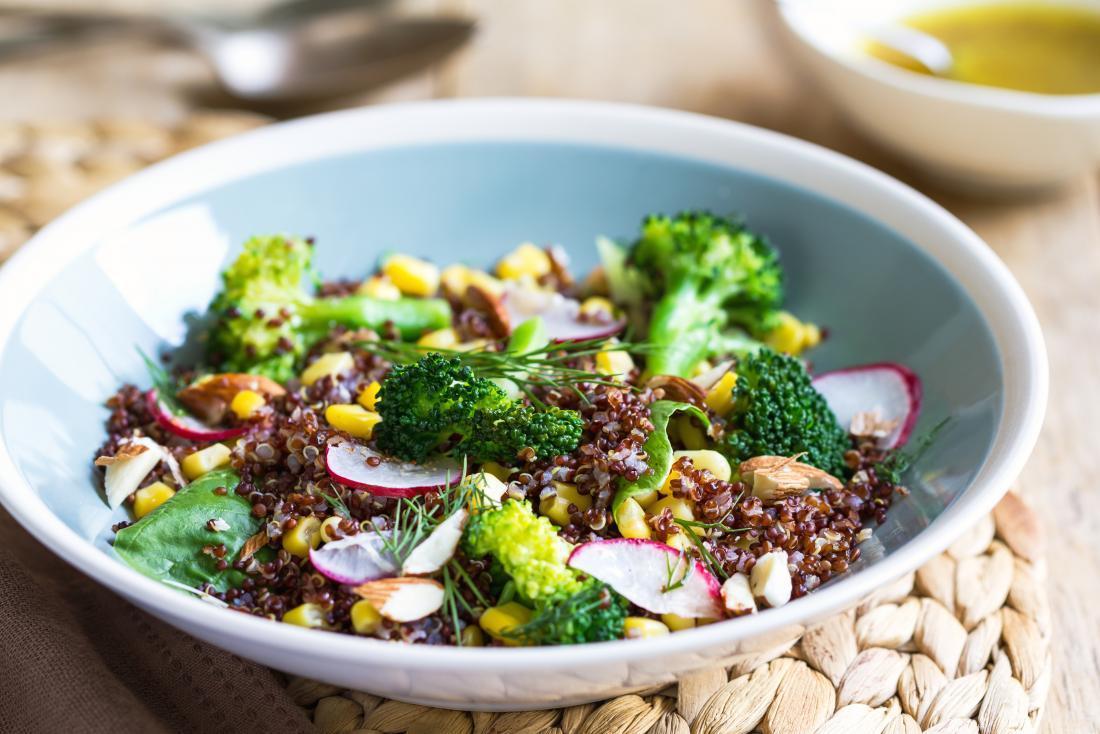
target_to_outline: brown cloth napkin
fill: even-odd
[[[26,533],[4,510],[0,511],[0,567],[0,731],[4,734],[75,734],[109,732],[113,734],[218,733],[311,734],[316,731],[301,709],[288,696],[274,672],[199,641],[141,611],[63,562]]]

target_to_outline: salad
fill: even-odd
[[[737,220],[702,212],[647,216],[633,241],[597,240],[601,266],[578,280],[560,248],[522,244],[486,271],[462,264],[439,265],[402,253],[386,256],[365,280],[322,281],[312,267],[314,241],[286,235],[254,237],[225,271],[201,336],[206,351],[199,363],[148,359],[150,386],[124,385],[108,402],[107,438],[96,455],[107,503],[130,517],[114,526],[113,550],[138,571],[227,609],[304,627],[413,643],[477,646],[551,645],[658,636],[786,604],[848,570],[897,495],[912,454],[902,451],[919,413],[920,380],[896,363],[871,365],[812,376],[804,356],[824,338],[824,330],[784,310],[784,274],[776,249]]]

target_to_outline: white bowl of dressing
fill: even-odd
[[[887,148],[903,156],[926,173],[955,188],[1005,194],[1026,193],[1054,187],[1100,167],[1100,94],[1048,95],[958,82],[910,72],[869,56],[860,27],[900,21],[917,13],[964,5],[956,0],[898,0],[889,3],[873,0],[787,0],[776,9],[783,32],[805,69],[834,99],[856,126]],[[1100,0],[1076,0],[1072,4],[1100,11]]]

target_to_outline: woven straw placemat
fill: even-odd
[[[682,678],[677,684],[588,705],[552,710],[495,714],[459,712],[401,703],[300,678],[288,681],[292,697],[309,710],[320,733],[451,734],[742,734],[757,731],[767,734],[1020,734],[1037,731],[1051,677],[1050,614],[1046,592],[1044,550],[1037,519],[1017,495],[1009,493],[991,515],[949,549],[917,571],[876,592],[860,606],[776,647],[770,656],[757,657],[734,668],[705,670]],[[209,112],[168,125],[136,120],[26,124],[0,123],[0,263],[15,251],[36,229],[84,197],[151,162],[202,143],[263,124],[263,118],[239,113]]]

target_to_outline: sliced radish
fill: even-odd
[[[722,618],[724,605],[718,580],[700,563],[665,544],[650,540],[621,538],[587,543],[579,546],[569,556],[568,565],[605,583],[633,603],[655,614],[673,614],[689,618]],[[675,587],[669,591],[670,576]]]
[[[174,415],[163,402],[159,399],[155,390],[149,390],[146,394],[146,401],[149,409],[153,414],[158,424],[172,433],[183,438],[194,441],[207,442],[220,441],[237,437],[245,433],[245,427],[229,428],[211,428],[193,417]]]
[[[537,316],[543,319],[547,337],[555,342],[580,341],[612,336],[620,332],[626,325],[625,319],[618,319],[605,323],[588,322],[581,319],[579,302],[557,293],[533,288],[522,288],[515,285],[508,285],[501,300],[513,327]]]
[[[469,513],[464,509],[459,509],[435,528],[428,537],[413,549],[402,566],[402,575],[424,575],[433,573],[441,569],[453,556],[461,539]]]
[[[367,490],[379,496],[404,497],[414,497],[442,487],[448,487],[459,483],[462,478],[462,467],[454,460],[442,457],[418,464],[402,461],[385,456],[369,447],[347,441],[328,445],[326,453],[326,467],[330,475],[339,482],[347,486]]]
[[[848,428],[858,416],[875,415],[884,425],[883,435],[877,439],[881,448],[896,448],[907,441],[918,419],[921,406],[922,388],[920,378],[906,367],[893,363],[880,363],[842,369],[818,375],[813,380],[814,387],[823,395],[842,426]]]
[[[333,581],[339,583],[356,585],[395,574],[397,570],[397,563],[391,554],[386,550],[386,539],[378,532],[362,532],[355,535],[329,542],[309,552],[310,561],[318,572]]]

